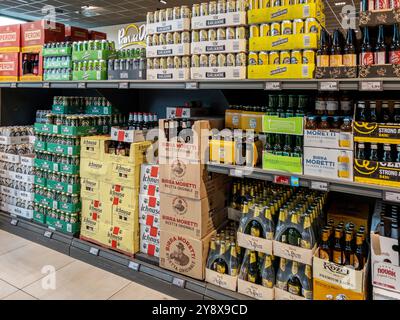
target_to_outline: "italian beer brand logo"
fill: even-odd
[[[184,199],[179,197],[175,197],[172,202],[172,206],[176,214],[177,213],[178,215],[182,215],[186,214],[187,210],[187,203]]]
[[[179,160],[175,160],[171,165],[171,171],[176,178],[181,178],[185,175],[186,171],[186,166],[183,162]]]
[[[15,63],[12,61],[8,62],[1,62],[0,65],[0,71],[13,71],[15,68]]]
[[[98,163],[90,161],[88,164],[88,167],[92,169],[100,169],[104,166],[103,165],[102,163]]]
[[[6,33],[0,34],[0,43],[7,42],[15,42],[17,40],[17,36],[16,32],[9,32],[11,33]]]
[[[36,30],[26,31],[24,34],[24,39],[27,41],[40,40],[41,38],[41,30],[39,29],[40,30]]]
[[[119,172],[127,174],[131,172],[132,171],[130,167],[126,166],[124,166],[119,164],[116,166],[116,170]]]
[[[118,32],[118,43],[121,49],[134,45],[143,46],[141,47],[146,47],[146,41],[145,43],[146,35],[146,24],[143,24],[139,26],[135,24],[131,24],[121,29]]]
[[[194,249],[192,245],[189,240],[181,236],[173,236],[169,238],[166,244],[166,258],[168,262],[177,272],[182,273],[188,273],[194,268],[196,264],[195,260],[196,258],[196,254]]]
[[[84,140],[84,145],[91,146],[95,146],[97,145],[97,141],[91,140]]]
[[[323,264],[323,268],[326,270],[328,270],[333,273],[338,274],[342,276],[348,276],[349,274],[349,270],[345,267],[340,266],[333,263],[325,262]]]
[[[388,266],[379,266],[377,269],[377,274],[380,276],[388,278],[396,279],[396,271]]]
[[[373,123],[359,122],[355,122],[354,130],[359,133],[363,135],[368,135],[372,133],[377,129],[378,125],[379,124]]]
[[[355,160],[355,170],[362,175],[371,175],[377,171],[379,167],[379,163],[377,162],[373,162],[366,160]]]

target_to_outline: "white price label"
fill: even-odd
[[[194,90],[199,88],[198,83],[196,82],[189,82],[185,83],[185,89],[190,90]]]
[[[18,220],[16,219],[12,219],[10,222],[11,225],[17,226],[18,222]]]
[[[237,177],[242,178],[243,176],[243,170],[237,169],[231,169],[229,175],[233,177]]]
[[[86,83],[85,82],[82,82],[78,83],[78,89],[86,89]]]
[[[126,82],[121,82],[123,83],[119,83],[119,89],[128,89],[129,88],[129,84]]]
[[[45,231],[44,236],[45,237],[49,238],[50,239],[51,238],[53,233],[50,231]]]
[[[339,89],[339,83],[336,81],[323,81],[319,82],[319,90],[322,91],[338,91]]]
[[[138,263],[131,261],[130,261],[128,265],[128,268],[133,270],[135,271],[139,271],[139,269],[140,265]]]
[[[381,81],[361,81],[359,87],[360,91],[383,91],[383,82]]]
[[[50,83],[48,82],[44,82],[42,87],[45,88],[50,88]]]
[[[10,88],[17,88],[17,83],[11,83],[10,86]]]
[[[89,253],[93,255],[98,256],[99,252],[99,249],[97,248],[91,247],[89,251]]]
[[[311,180],[311,184],[310,188],[314,190],[325,191],[329,191],[329,184],[328,182],[312,181]]]
[[[265,83],[265,90],[282,90],[282,86],[281,82],[277,81],[272,82],[270,81]]]
[[[384,200],[387,201],[395,202],[400,203],[400,193],[390,192],[385,192],[384,196]]]
[[[172,284],[178,287],[183,288],[185,287],[185,280],[178,278],[173,278]]]

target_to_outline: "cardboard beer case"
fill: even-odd
[[[16,53],[20,52],[21,42],[21,25],[19,24],[14,24],[16,25],[12,25],[0,26],[0,52],[3,52]]]
[[[153,226],[159,228],[160,226],[160,198],[141,194],[139,194],[139,222],[144,225]]]
[[[150,256],[152,256],[159,257],[160,253],[160,230],[159,228],[141,224],[140,227],[140,252],[144,253]]]

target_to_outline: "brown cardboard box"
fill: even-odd
[[[167,230],[178,234],[187,235],[197,239],[201,239],[210,232],[221,225],[227,217],[225,196],[225,192],[218,192],[216,193],[212,193],[207,197],[201,200],[197,200],[161,193],[160,202],[160,215],[161,213],[160,226],[160,230]]]
[[[196,199],[200,199],[205,198],[208,194],[221,190],[225,181],[221,175],[213,173],[207,173],[203,164],[192,164],[180,159],[176,159],[169,164],[160,164],[160,192]]]
[[[212,237],[216,235],[216,231],[213,231],[200,240],[183,235],[161,230],[160,235],[160,267],[200,280],[204,280],[205,276],[205,268],[211,236]]]
[[[85,41],[89,40],[89,31],[86,29],[73,26],[66,26],[65,29],[65,41],[72,41],[70,42],[79,41]]]
[[[65,24],[57,23],[45,20],[39,20],[41,21],[29,22],[25,23],[21,25],[21,42],[22,52],[35,52],[42,49],[43,44],[47,43],[58,42],[63,42],[65,37]]]
[[[89,32],[89,36],[90,40],[107,40],[107,34],[105,33],[92,30],[90,31]]]

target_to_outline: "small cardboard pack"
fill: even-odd
[[[140,227],[140,252],[147,254],[147,255],[159,257],[160,251],[160,229],[155,227],[150,226],[141,224]]]

